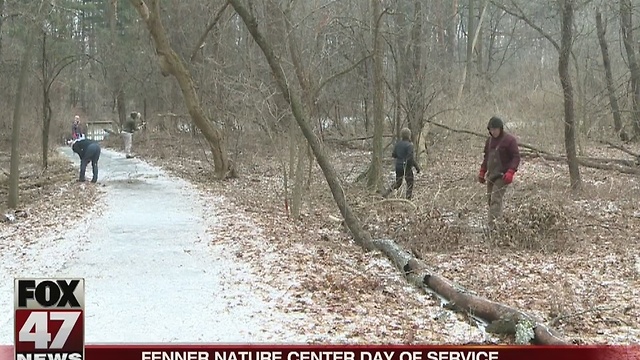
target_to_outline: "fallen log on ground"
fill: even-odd
[[[587,157],[578,157],[578,162],[581,166],[603,170],[615,171],[626,174],[631,174],[640,175],[640,167],[636,166],[634,161],[622,159],[591,158]],[[545,160],[567,162],[567,158],[563,156],[552,155],[531,153],[529,152],[522,152],[521,157],[540,158]]]
[[[638,165],[634,160],[615,158],[590,157],[582,156],[577,156],[578,160],[583,161],[589,162],[617,164],[630,167],[634,167]],[[530,157],[534,158],[543,157],[546,159],[556,161],[567,161],[566,156],[558,155],[541,155],[541,154],[528,151],[521,151],[520,153],[522,157]]]
[[[343,144],[354,141],[363,141],[371,139],[373,139],[373,135],[369,136],[367,136],[351,138],[340,138],[328,137],[324,138],[325,143],[326,142],[331,142]],[[386,134],[388,135],[382,135],[383,138],[391,138],[395,136],[391,134]]]
[[[627,174],[640,174],[640,169],[637,167],[638,161],[619,159],[603,159],[579,157],[578,160],[581,166],[598,169],[616,171]],[[530,150],[532,152],[522,152],[522,156],[535,157],[540,157],[547,160],[560,161],[567,161],[566,157],[554,155],[546,151],[537,148],[531,145],[524,143],[519,143],[519,147]],[[488,135],[464,129],[457,129],[429,120],[425,121],[435,126],[440,127],[453,132],[474,135],[480,137],[486,138]],[[604,142],[609,145],[636,157],[638,155],[620,146],[608,142]],[[606,163],[618,163],[625,166],[618,166]]]
[[[528,314],[516,309],[478,296],[430,270],[426,264],[415,257],[391,240],[374,240],[372,244],[390,259],[398,269],[402,271],[409,282],[422,289],[433,293],[450,307],[468,314],[487,323],[486,331],[494,333],[515,335],[517,343],[532,341],[537,344],[548,345],[566,345],[571,344],[562,338],[559,333]]]
[[[426,122],[438,127],[440,127],[453,132],[460,133],[468,134],[484,138],[486,139],[490,134],[483,134],[476,132],[464,129],[458,129],[447,126],[430,120],[426,120]],[[523,143],[518,143],[519,146],[541,154],[550,154],[549,152],[539,149],[529,144]]]
[[[600,141],[600,142],[610,146],[611,147],[633,156],[640,161],[640,154],[634,152],[625,148],[624,146],[615,144],[609,141],[604,140]]]

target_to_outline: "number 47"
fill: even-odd
[[[18,333],[18,342],[33,342],[35,349],[62,349],[81,314],[79,311],[49,312],[37,311],[33,311],[29,316]],[[52,335],[48,330],[48,326],[49,320],[56,321],[62,321],[60,328],[50,346],[47,345],[51,340]]]

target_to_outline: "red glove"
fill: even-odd
[[[486,182],[485,178],[486,170],[487,169],[481,168],[478,175],[478,181],[482,184],[484,184]]]
[[[503,180],[505,184],[508,184],[512,183],[515,172],[515,170],[511,169],[510,169],[504,174],[503,179]]]

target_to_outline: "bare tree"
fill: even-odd
[[[118,114],[119,124],[121,128],[126,120],[127,115],[125,97],[126,99],[122,70],[120,64],[117,64],[115,58],[112,58],[107,61],[109,61],[110,69],[109,74],[111,82],[111,86],[114,102],[114,104]],[[109,27],[109,39],[110,39],[108,48],[110,53],[115,54],[118,48],[117,22],[118,20],[118,0],[109,0],[109,4],[107,7],[107,15]]]
[[[178,83],[189,113],[196,126],[200,129],[208,142],[212,151],[216,178],[222,179],[235,174],[230,166],[224,136],[222,130],[214,126],[204,113],[199,98],[193,79],[183,59],[175,52],[171,46],[160,16],[160,0],[148,0],[149,5],[142,0],[130,0],[137,10],[144,22],[153,39],[161,72],[163,76],[173,75]]]
[[[299,129],[294,118],[291,116],[290,122],[290,174],[294,181],[293,189],[291,199],[291,216],[296,219],[300,217],[304,179],[305,161],[307,157],[304,150],[307,145],[304,139],[301,139],[299,135]],[[312,86],[312,75],[303,64],[302,56],[299,46],[297,36],[293,31],[291,15],[291,2],[286,12],[285,21],[285,26],[287,33],[288,44],[293,66],[300,88],[303,94],[303,101],[308,113],[313,120],[317,114],[317,107]]]
[[[475,0],[469,0],[470,11],[468,23],[469,23],[467,46],[467,61],[465,62],[465,66],[463,70],[462,79],[459,92],[458,93],[458,98],[457,102],[459,103],[464,89],[469,90],[470,83],[469,82],[470,77],[469,73],[473,68],[474,51],[479,38],[480,32],[488,3],[488,1],[484,1],[483,5],[480,11],[480,15],[477,25],[475,21],[475,14],[471,11],[475,9]],[[478,59],[478,64],[481,64],[481,58]]]
[[[325,177],[336,203],[356,243],[367,249],[374,249],[370,234],[363,229],[360,221],[354,213],[348,203],[342,186],[335,170],[319,139],[308,122],[308,116],[299,95],[290,89],[278,56],[274,52],[267,40],[260,31],[255,17],[242,4],[240,0],[229,0],[233,7],[242,19],[254,39],[264,54],[279,87],[286,100],[289,104],[293,114],[302,132],[309,144]]]
[[[374,98],[373,102],[374,112],[373,116],[374,122],[373,147],[371,165],[368,174],[367,184],[370,189],[377,191],[382,189],[382,170],[383,148],[384,110],[384,81],[383,62],[384,44],[381,32],[381,22],[384,14],[381,8],[380,0],[371,0],[373,41],[373,76]]]
[[[632,104],[633,110],[632,122],[635,136],[640,136],[640,66],[636,57],[636,45],[634,40],[632,16],[632,5],[631,0],[620,0],[620,21],[624,47],[626,52],[631,79]]]
[[[528,25],[551,43],[558,53],[559,58],[558,67],[558,73],[561,83],[563,91],[564,117],[564,134],[565,150],[569,167],[570,183],[572,190],[579,190],[581,187],[581,179],[579,166],[579,162],[577,156],[575,123],[574,94],[569,67],[572,53],[573,39],[574,13],[574,0],[558,0],[561,10],[562,15],[561,26],[561,40],[560,44],[549,34],[519,10],[515,11],[507,8],[501,4],[494,1],[494,5],[513,16],[524,21]]]
[[[40,26],[38,18],[43,6],[46,3],[42,0],[36,13],[35,25],[28,24],[27,29],[27,42],[25,46],[21,61],[19,77],[16,89],[16,94],[14,106],[13,117],[11,140],[11,147],[10,170],[9,183],[8,208],[16,208],[19,200],[20,156],[20,133],[23,105],[23,97],[26,90],[25,85],[27,81],[33,50],[33,45],[37,36],[34,35],[35,31],[30,29],[34,26]]]
[[[571,185],[572,189],[577,190],[581,189],[581,180],[577,156],[575,138],[575,122],[574,99],[574,94],[569,67],[570,63],[573,40],[574,12],[574,0],[559,0],[562,7],[561,38],[558,67],[558,71],[564,94],[565,141],[565,145],[568,161]]]
[[[5,16],[4,12],[5,4],[5,0],[0,0],[0,59],[2,59],[3,52],[2,41],[3,37],[2,36],[2,31],[4,23],[4,16]]]
[[[65,68],[79,61],[88,59],[88,55],[80,54],[66,56],[58,61],[50,59],[47,50],[47,41],[48,35],[46,29],[42,33],[41,73],[42,97],[42,165],[43,169],[47,169],[48,165],[48,158],[50,131],[53,115],[53,111],[51,103],[51,96],[52,86]]]
[[[627,135],[623,128],[620,112],[620,109],[615,91],[609,53],[605,35],[606,33],[606,24],[603,24],[601,11],[600,13],[599,9],[596,13],[596,20],[597,32],[603,60],[603,64],[605,71],[605,76],[608,95],[614,123],[614,129],[619,138],[623,141],[629,140]]]

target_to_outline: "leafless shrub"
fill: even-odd
[[[550,197],[536,196],[512,209],[507,208],[504,214],[502,223],[498,228],[497,238],[498,244],[513,247],[524,250],[538,250],[554,252],[561,252],[571,249],[573,244],[573,238],[570,225],[572,221],[561,202]]]
[[[394,237],[403,243],[415,253],[419,258],[421,254],[435,251],[440,252],[457,250],[470,242],[471,238],[469,232],[464,228],[456,225],[446,216],[436,209],[432,209],[428,211],[422,211],[418,210],[410,216],[389,216],[386,218],[385,225],[394,232]]]

